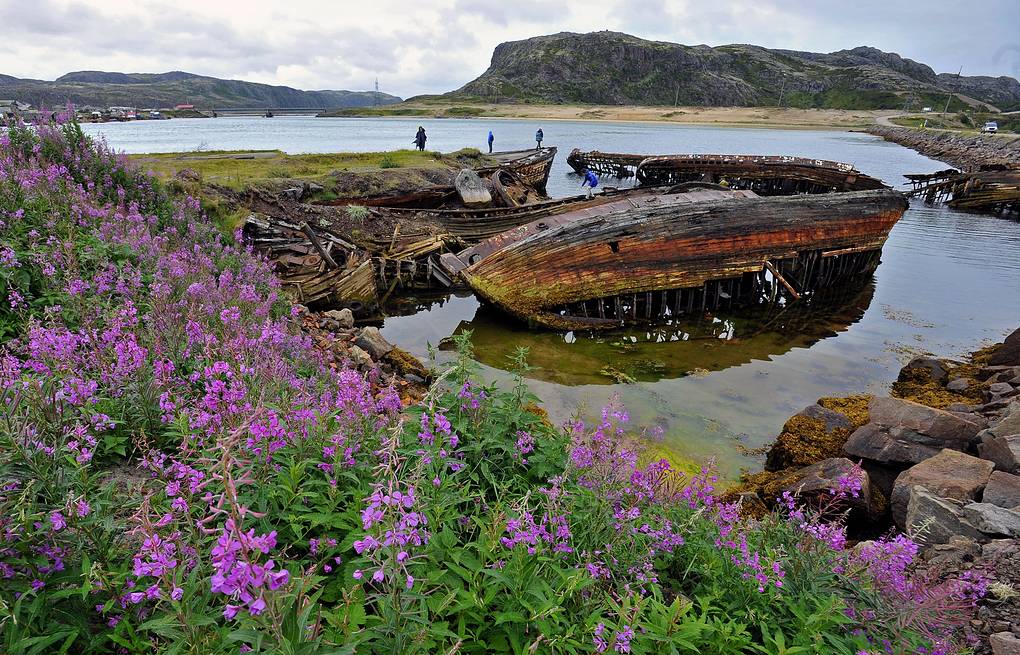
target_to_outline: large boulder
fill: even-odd
[[[377,327],[365,327],[355,340],[355,345],[367,352],[376,361],[380,360],[395,347],[385,340]]]
[[[1013,537],[1020,537],[1020,511],[1005,508],[985,502],[968,504],[963,507],[963,514],[967,521],[983,533],[990,535]]]
[[[989,366],[1013,366],[1020,365],[1020,327],[1006,338],[1002,344],[997,347],[991,356],[988,362]]]
[[[1001,471],[994,471],[991,475],[982,495],[982,502],[989,503],[1006,508],[1020,508],[1020,476],[1014,475]]]
[[[337,310],[329,310],[324,313],[326,316],[336,321],[340,329],[351,329],[354,325],[354,316],[352,311],[348,308]]]
[[[1020,401],[1013,400],[1007,407],[998,420],[991,422],[986,430],[993,436],[1000,437],[1017,434],[1020,434]]]
[[[1020,639],[1010,632],[1000,632],[991,635],[989,640],[993,655],[1020,655]]]
[[[868,474],[846,458],[830,458],[800,469],[786,475],[777,482],[781,485],[778,490],[778,495],[785,491],[810,501],[828,498],[832,491],[839,488],[841,479],[857,478],[860,482],[861,488],[857,497],[850,497],[845,500],[851,510],[859,510],[873,516],[878,508],[873,508],[873,499]]]
[[[870,422],[857,430],[851,435],[844,447],[844,451],[852,457],[872,460],[886,464],[916,464],[934,455],[944,448],[964,450],[984,426],[976,417],[932,408],[911,401],[886,397],[875,397],[869,404]]]
[[[977,540],[985,539],[984,535],[967,519],[961,502],[941,497],[933,493],[923,486],[915,485],[910,490],[904,516],[904,530],[910,538],[922,545],[929,546],[948,543],[953,537],[962,536]]]
[[[846,415],[818,404],[813,404],[794,415],[784,424],[782,432],[768,451],[765,467],[767,471],[779,471],[790,468],[806,466],[824,459],[841,454],[842,446],[854,426]]]
[[[992,461],[997,469],[1007,472],[1020,472],[1020,433],[1003,437],[984,436],[978,447],[978,451],[981,457]]]
[[[928,375],[932,380],[939,381],[945,380],[948,375],[947,367],[941,360],[934,358],[921,356],[913,358],[901,371],[901,375],[905,372],[917,372],[922,371]]]
[[[922,486],[938,497],[967,502],[975,501],[987,484],[994,467],[993,463],[954,450],[944,449],[934,456],[906,470],[897,477],[890,499],[890,504],[894,522],[901,528],[906,525],[907,506],[910,499],[911,487]]]

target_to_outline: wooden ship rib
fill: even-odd
[[[948,169],[926,174],[909,174],[905,176],[912,186],[911,195],[920,197],[929,203],[943,203],[954,209],[995,213],[1020,213],[1020,164],[994,164],[982,166],[978,171],[964,172],[954,169]]]
[[[646,186],[662,186],[693,182],[724,183],[730,188],[751,190],[760,195],[788,195],[796,193],[827,193],[879,189],[885,186],[881,181],[862,173],[849,164],[827,160],[787,156],[709,154],[643,155],[608,153],[597,151],[584,152],[574,149],[568,157],[568,163],[579,175],[588,169],[600,175],[619,177],[636,177],[639,183]]]
[[[451,274],[458,273],[478,295],[507,312],[531,324],[552,329],[594,329],[748,303],[796,300],[816,290],[870,275],[878,264],[882,245],[908,205],[902,193],[885,189],[829,194],[760,197],[750,191],[695,189],[683,192],[659,194],[638,202],[626,197],[601,205],[542,219],[506,232],[456,255],[444,254],[441,261]]]

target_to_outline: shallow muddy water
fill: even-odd
[[[413,315],[387,318],[382,333],[390,340],[420,356],[459,330],[472,330],[472,340],[486,376],[503,379],[508,356],[520,345],[530,349],[530,383],[556,421],[578,412],[591,417],[614,395],[619,395],[637,426],[657,425],[663,429],[662,446],[681,456],[699,459],[714,457],[727,477],[759,461],[751,452],[774,437],[787,417],[821,396],[887,390],[902,364],[917,352],[958,357],[1020,326],[1020,222],[929,207],[916,201],[893,229],[872,282],[833,303],[803,311],[792,307],[780,316],[718,315],[698,322],[596,335],[529,331],[467,295],[404,303],[420,309]],[[553,196],[577,193],[580,181],[570,174],[564,158],[572,147],[642,153],[701,152],[799,155],[845,161],[898,187],[904,173],[940,170],[945,165],[866,134],[823,131],[792,131],[611,123],[460,120],[330,119],[282,117],[182,120],[85,126],[91,133],[103,132],[112,146],[127,153],[208,149],[277,148],[287,152],[360,151],[407,147],[419,123],[430,133],[429,148],[448,150],[481,145],[489,128],[495,133],[497,150],[529,147],[535,128],[544,127],[546,144],[560,147],[548,189]]]

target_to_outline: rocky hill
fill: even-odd
[[[753,45],[693,46],[642,39],[625,34],[605,31],[584,34],[562,33],[503,43],[494,50],[490,67],[481,76],[447,96],[518,101],[658,105],[770,106],[781,102],[784,106],[858,109],[901,108],[905,104],[919,106],[944,102],[950,91],[967,96],[955,103],[978,101],[996,107],[1020,103],[1020,82],[1012,78],[972,77],[938,74],[927,65],[870,47],[861,47],[829,53],[816,53],[769,49]]]
[[[171,107],[184,102],[204,109],[254,107],[294,108],[321,108],[362,107],[376,104],[376,93],[339,90],[305,91],[289,87],[215,78],[179,71],[155,74],[89,71],[67,73],[54,81],[22,79],[0,74],[0,98],[15,99],[40,107],[55,107],[67,104],[98,106]],[[391,104],[401,101],[397,96],[379,93],[379,104]]]

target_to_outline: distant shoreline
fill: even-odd
[[[514,104],[469,104],[419,102],[385,106],[376,108],[354,108],[321,113],[320,117],[427,119],[495,119],[645,123],[704,126],[809,130],[813,129],[836,130],[860,130],[879,124],[880,118],[898,114],[892,110],[861,110],[807,109],[764,107],[671,107],[647,106],[567,105]]]

